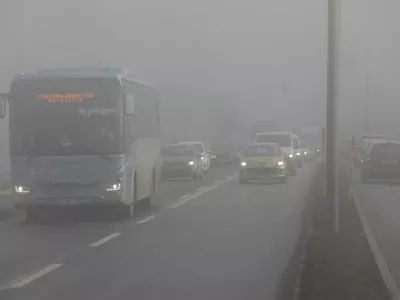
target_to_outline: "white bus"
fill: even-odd
[[[117,207],[126,217],[132,217],[135,211],[135,205],[138,201],[147,200],[151,201],[158,189],[160,177],[160,131],[157,93],[155,88],[131,79],[125,70],[113,68],[84,67],[80,68],[43,70],[30,75],[24,74],[15,77],[11,85],[10,92],[7,96],[10,107],[9,119],[11,175],[15,202],[25,207],[27,220],[35,220],[48,208],[56,208],[72,206],[106,206],[112,209]],[[2,109],[3,118],[5,109],[3,104]]]

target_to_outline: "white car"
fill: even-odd
[[[196,151],[196,154],[200,156],[201,156],[202,164],[203,171],[208,171],[211,165],[211,160],[209,152],[206,149],[203,143],[201,142],[192,141],[188,141],[186,142],[181,142],[178,144],[189,144],[194,146]]]
[[[303,161],[304,160],[310,160],[311,158],[311,152],[307,145],[305,141],[300,140],[300,151],[302,154]]]

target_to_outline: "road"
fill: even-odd
[[[29,299],[33,300],[74,299],[236,299],[274,299],[281,278],[291,258],[301,230],[301,217],[308,194],[309,184],[315,169],[312,163],[299,170],[297,177],[290,177],[287,184],[257,184],[239,185],[236,170],[232,168],[216,168],[209,172],[204,181],[192,182],[173,181],[163,183],[157,201],[157,208],[151,212],[141,212],[131,221],[87,221],[65,220],[49,224],[33,225],[26,224],[21,215],[0,223],[0,299],[5,300]]]
[[[354,175],[354,183],[353,188],[356,196],[361,204],[362,212],[365,216],[373,236],[377,242],[379,254],[387,265],[396,284],[400,287],[400,225],[400,220],[399,216],[400,208],[400,183],[385,183],[371,182],[367,184],[361,184],[357,170]]]

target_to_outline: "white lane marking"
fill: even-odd
[[[13,282],[9,285],[9,288],[20,288],[30,283],[35,280],[39,279],[41,277],[62,266],[63,265],[59,263],[57,264],[51,264],[31,274],[22,277]]]
[[[356,209],[361,222],[370,247],[383,280],[387,288],[391,295],[391,299],[400,300],[400,292],[398,287],[383,256],[380,250],[376,240],[369,225],[363,209],[362,204],[359,199],[357,194],[351,185],[351,193],[352,193]]]
[[[120,233],[113,233],[109,235],[89,245],[89,247],[93,247],[91,248],[97,247],[117,237],[122,234]]]
[[[12,194],[12,190],[10,189],[5,189],[7,190],[2,190],[0,191],[0,195],[11,195]]]
[[[186,195],[180,197],[180,198],[177,199],[179,200],[183,200],[191,195],[187,194],[184,194]]]
[[[180,201],[174,203],[169,206],[169,208],[177,208],[183,205],[197,197],[209,191],[214,189],[223,184],[232,180],[237,176],[235,175],[231,176],[228,176],[225,180],[218,182],[217,182],[210,186],[199,189],[195,194],[191,195],[187,195],[187,197],[182,198],[184,199],[179,198]]]
[[[198,187],[197,192],[200,192],[208,188],[207,186],[203,186],[199,188]]]
[[[153,215],[149,216],[141,220],[136,222],[136,224],[143,224],[150,221],[151,220],[157,217],[156,215]]]

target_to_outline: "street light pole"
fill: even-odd
[[[327,75],[327,116],[326,149],[326,176],[327,198],[332,214],[333,231],[338,234],[339,230],[339,218],[338,199],[337,170],[337,162],[336,158],[338,152],[336,148],[337,129],[336,122],[336,112],[338,91],[339,59],[339,53],[340,49],[339,45],[340,37],[340,18],[341,0],[328,0],[328,52]]]

